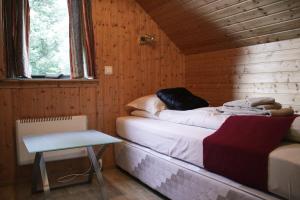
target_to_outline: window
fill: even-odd
[[[69,17],[67,0],[29,0],[30,10],[30,22],[29,45],[29,65],[32,77],[39,76],[60,75],[58,74],[70,75],[69,34]]]
[[[4,33],[6,42],[5,44],[6,58],[7,78],[18,79],[29,79],[33,77],[44,78],[55,78],[55,75],[61,74],[70,76],[70,79],[91,79],[95,78],[95,62],[94,57],[95,57],[91,0],[8,0],[3,2]]]

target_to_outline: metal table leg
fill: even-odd
[[[40,167],[40,169],[42,180],[43,189],[45,193],[50,193],[50,188],[49,184],[48,177],[46,169],[46,167],[44,159],[43,154],[42,154],[39,165]]]
[[[43,155],[43,152],[37,152],[35,156],[35,159],[33,167],[32,184],[32,192],[34,193],[39,192],[38,187],[38,183],[41,179],[43,190],[46,194],[50,194],[50,187],[47,174],[45,162]],[[88,156],[91,162],[92,166],[89,172],[89,174],[88,181],[82,182],[83,183],[91,182],[92,180],[93,174],[95,171],[97,179],[100,185],[101,195],[101,196],[103,200],[107,200],[108,199],[104,182],[101,172],[101,167],[103,166],[100,166],[98,160],[102,157],[107,145],[101,145],[100,148],[96,154],[95,153],[92,146],[88,147],[87,148]],[[62,187],[67,186],[73,185],[74,184],[63,185]],[[51,189],[61,188],[60,186],[58,186]],[[80,183],[74,183],[77,184],[82,184]]]
[[[96,154],[95,153],[97,161],[99,161],[99,159],[102,158],[104,152],[107,146],[108,145],[101,145],[98,150]],[[92,166],[89,172],[88,182],[91,182],[93,177],[94,170]],[[98,163],[100,167],[100,170],[102,170],[102,164],[101,166],[99,162]]]
[[[97,179],[100,185],[102,199],[105,200],[107,200],[107,195],[105,186],[103,178],[101,172],[101,168],[99,165],[98,159],[102,156],[105,150],[106,146],[107,145],[102,145],[99,150],[96,156],[92,146],[88,147],[87,148],[89,158],[91,162],[92,166],[94,170],[91,170],[89,176],[89,180],[91,180],[93,173],[93,171],[95,171]]]
[[[43,191],[47,194],[50,192],[50,188],[47,174],[46,167],[44,159],[43,154],[42,152],[37,152],[35,156],[35,159],[33,167],[32,185],[32,192],[38,192],[38,182],[40,179],[41,176]]]
[[[32,193],[34,193],[38,191],[38,183],[40,178],[39,173],[39,165],[41,157],[41,153],[36,153],[35,156],[35,158],[33,166],[32,181]]]

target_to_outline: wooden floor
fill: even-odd
[[[64,188],[51,191],[50,195],[46,197],[41,193],[31,195],[31,183],[21,184],[16,186],[12,186],[0,187],[0,200],[25,200],[29,199],[36,200],[44,199],[57,200],[93,200],[100,199],[99,190],[98,185],[95,179],[94,179],[92,184],[87,184]],[[105,182],[107,187],[109,200],[160,200],[167,199],[153,191],[128,175],[122,171],[118,169],[109,169],[103,171]]]

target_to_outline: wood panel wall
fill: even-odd
[[[61,85],[54,82],[48,82],[48,84],[35,82],[23,84],[17,83],[1,83],[0,94],[0,168],[0,183],[7,182],[13,182],[17,176],[20,180],[26,179],[30,177],[31,169],[30,167],[16,167],[15,122],[18,119],[37,117],[64,116],[77,115],[83,114],[88,116],[89,122],[89,128],[94,129],[99,128],[97,122],[97,111],[96,109],[98,100],[97,95],[97,81],[95,82],[82,84],[77,82],[67,83]],[[68,172],[75,171],[88,166],[86,162],[77,164],[71,161],[68,161],[63,168]],[[63,166],[58,165],[50,168],[50,171],[57,169],[59,173],[59,167]]]
[[[261,96],[268,96],[275,97],[275,99],[286,106],[292,106],[298,111],[300,111],[300,38],[296,39],[288,40],[246,47],[199,54],[190,55],[186,57],[186,83],[187,87],[197,94],[209,100],[214,105],[220,105],[227,101],[235,99],[241,99],[246,97]]]
[[[116,116],[125,114],[124,106],[130,101],[140,96],[153,93],[159,88],[174,86],[184,85],[184,63],[184,56],[168,38],[165,33],[160,30],[157,25],[134,0],[117,0],[113,1],[103,0],[94,4],[94,17],[96,45],[98,76],[101,79],[100,88],[102,100],[101,107],[104,131],[106,130],[113,133],[115,124],[114,120]],[[155,36],[157,42],[153,46],[147,45],[138,45],[138,37],[144,34],[150,34]],[[114,75],[108,76],[103,74],[105,64],[113,66]]]
[[[6,62],[5,60],[4,47],[3,49],[4,41],[4,34],[3,29],[4,23],[3,25],[3,20],[0,20],[0,80],[4,78],[6,72],[4,63]],[[2,6],[3,2],[2,0],[0,2],[0,19],[3,19],[1,18],[3,10]]]
[[[134,0],[92,0],[96,53],[96,68],[98,81],[85,81],[57,82],[53,81],[41,82],[11,82],[5,81],[0,83],[0,184],[17,181],[21,178],[15,175],[20,173],[28,177],[30,173],[30,166],[26,171],[16,166],[15,139],[15,120],[21,118],[85,114],[89,116],[89,127],[94,128],[115,136],[115,121],[116,117],[127,114],[123,106],[130,101],[140,96],[153,93],[159,88],[184,85],[185,80],[184,57],[176,47],[158,27],[155,23]],[[53,173],[66,169],[65,173],[86,167],[86,163],[81,166],[78,160],[56,164],[48,168]],[[142,34],[153,34],[157,41],[154,46],[139,46],[137,37]],[[114,162],[112,147],[106,153],[104,161],[106,166],[112,166]],[[113,75],[104,75],[104,65],[113,66]],[[3,60],[0,60],[0,73],[5,71]]]

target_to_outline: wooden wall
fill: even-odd
[[[252,96],[268,96],[275,97],[279,102],[288,106],[293,106],[296,110],[300,111],[300,38],[296,39],[288,40],[283,41],[257,45],[241,48],[224,50],[208,53],[190,55],[186,57],[186,83],[187,87],[197,94],[209,100],[214,105],[220,105],[227,101],[234,99],[239,99]]]
[[[121,114],[125,114],[124,106],[130,101],[143,95],[154,93],[158,88],[184,85],[184,56],[168,38],[165,33],[160,30],[157,25],[134,0],[99,0],[94,2],[94,24],[96,44],[98,76],[100,80],[100,90],[102,94],[101,109],[104,122],[103,124],[104,130],[114,132],[115,117]],[[157,41],[155,45],[151,46],[138,44],[138,36],[149,33],[154,35]],[[113,66],[114,75],[108,76],[103,74],[105,64]]]
[[[176,47],[158,27],[156,23],[152,20],[134,0],[93,0],[93,16],[96,51],[96,68],[98,81],[48,81],[44,82],[36,81],[18,82],[0,81],[0,184],[18,181],[23,175],[28,177],[30,173],[30,166],[25,170],[16,166],[15,142],[15,120],[20,118],[85,114],[89,116],[89,127],[104,131],[110,134],[115,135],[115,118],[125,114],[124,105],[137,97],[155,92],[159,88],[184,85],[185,80],[184,57]],[[86,161],[83,165],[71,161],[64,165],[57,163],[56,167],[52,165],[49,170],[54,173],[64,168],[69,172],[86,167]],[[139,46],[137,37],[146,33],[155,35],[157,41],[154,46]],[[112,147],[107,151],[104,161],[107,167],[114,165]],[[104,75],[104,65],[113,66],[113,75]],[[0,74],[5,68],[2,59],[0,65]]]
[[[30,177],[31,169],[30,167],[16,167],[15,123],[17,119],[36,117],[60,116],[77,115],[84,114],[88,116],[90,128],[95,129],[100,128],[97,123],[97,110],[96,108],[98,99],[97,92],[97,82],[82,83],[74,82],[68,83],[58,84],[54,82],[42,83],[35,82],[23,84],[15,82],[1,83],[0,94],[0,178],[0,183],[7,182],[13,182],[17,176],[20,180],[26,178]],[[65,163],[64,169],[69,172],[76,169],[76,163],[69,161]],[[79,163],[80,168],[88,167],[87,163]],[[59,167],[54,166],[55,169],[59,169]]]
[[[3,24],[3,20],[0,20],[0,80],[4,78],[5,76],[6,71],[5,69],[4,62],[5,64],[4,48],[3,49],[4,41]],[[2,19],[1,17],[2,15],[2,11],[3,13],[2,6],[3,2],[4,1],[0,0],[0,19]]]

